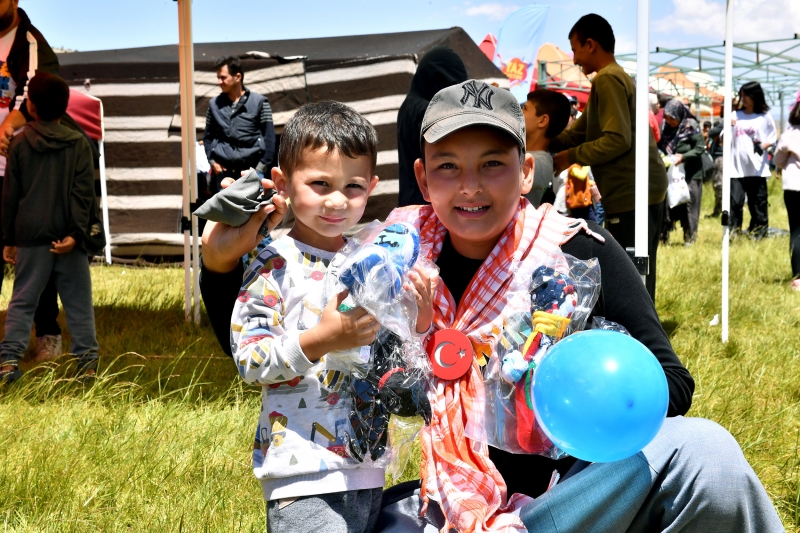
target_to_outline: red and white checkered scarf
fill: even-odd
[[[484,386],[478,364],[474,360],[471,369],[460,379],[451,381],[433,378],[434,390],[430,395],[432,406],[432,423],[421,432],[421,495],[425,502],[430,498],[440,502],[448,523],[442,531],[454,527],[461,533],[526,531],[516,511],[531,499],[523,495],[515,495],[507,501],[506,484],[489,458],[487,445],[467,438],[465,432],[466,422],[476,423],[483,415]],[[434,298],[434,319],[433,332],[448,328],[460,331],[470,339],[477,359],[482,354],[489,358],[503,326],[503,314],[506,303],[506,294],[516,272],[523,263],[534,262],[541,263],[581,230],[591,233],[584,220],[560,216],[548,203],[537,209],[521,197],[517,212],[470,283],[458,307],[446,286],[440,282]],[[429,250],[428,259],[435,262],[440,253],[447,231],[430,206],[411,206],[393,210],[386,222],[409,222],[420,230],[421,244]]]

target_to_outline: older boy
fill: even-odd
[[[233,356],[242,377],[247,383],[262,385],[262,406],[253,454],[254,474],[260,480],[267,504],[268,530],[284,532],[300,531],[371,532],[379,513],[385,469],[356,462],[337,449],[340,428],[349,426],[349,404],[338,399],[349,376],[329,353],[372,344],[381,325],[361,307],[342,313],[337,308],[347,293],[343,293],[323,307],[324,279],[329,262],[344,243],[342,234],[361,219],[369,194],[379,180],[374,174],[377,152],[377,136],[373,127],[358,113],[338,102],[322,102],[303,106],[285,126],[279,155],[280,169],[273,169],[273,180],[282,197],[289,197],[296,220],[292,229],[261,252],[246,273],[232,316],[231,340]],[[430,281],[422,269],[412,280],[419,297],[426,295],[427,306],[419,312],[417,331],[427,331],[430,325]]]
[[[553,167],[553,159],[548,150],[551,140],[563,131],[569,122],[571,106],[568,99],[563,94],[545,89],[538,89],[528,93],[526,101],[521,108],[525,119],[526,135],[525,143],[527,152],[533,156],[534,162],[534,172],[532,188],[525,196],[534,206],[538,208],[545,192],[551,185],[554,176]]]
[[[14,288],[5,324],[5,337],[0,345],[2,360],[0,380],[13,381],[21,375],[18,364],[28,344],[32,322],[37,305],[51,275],[55,273],[56,287],[62,299],[72,339],[71,351],[79,357],[79,373],[92,375],[96,371],[98,346],[95,331],[90,274],[84,242],[89,226],[90,210],[94,204],[94,169],[91,149],[88,141],[81,133],[61,124],[69,99],[69,86],[60,78],[52,74],[38,72],[29,83],[28,109],[34,119],[11,143],[3,190],[2,226],[4,243],[3,256],[6,261],[16,265]]]
[[[623,249],[597,224],[563,218],[548,205],[536,210],[521,196],[531,187],[531,156],[525,154],[525,126],[522,114],[511,94],[472,79],[439,92],[428,107],[422,126],[423,157],[414,164],[421,191],[431,205],[395,209],[388,220],[415,222],[442,276],[434,298],[433,333],[448,328],[467,338],[477,360],[490,356],[503,320],[505,295],[514,273],[524,264],[538,265],[545,256],[559,250],[584,260],[596,256],[604,273],[600,298],[593,312],[621,324],[656,355],[667,377],[670,399],[667,422],[655,440],[636,456],[621,462],[591,465],[572,459],[553,461],[543,457],[509,454],[466,439],[465,422],[479,415],[478,397],[483,384],[477,363],[456,380],[434,378],[433,423],[422,431],[422,498],[439,501],[450,525],[461,531],[643,531],[780,531],[782,527],[767,495],[733,438],[721,427],[707,420],[682,418],[690,406],[694,382],[673,351],[646,290]],[[544,494],[554,469],[566,479]]]
[[[600,15],[589,14],[580,18],[568,33],[574,56],[573,60],[587,76],[596,72],[585,111],[570,129],[563,132],[552,141],[551,150],[558,153],[553,157],[556,173],[575,163],[585,166],[590,166],[603,199],[607,229],[624,248],[634,246],[635,140],[635,86],[631,78],[616,61],[614,56],[615,38],[610,24]],[[656,268],[658,237],[663,215],[663,204],[667,188],[667,176],[657,150],[654,137],[650,134],[649,157],[648,216],[648,240],[649,272],[646,283],[648,292],[654,302],[656,293]]]

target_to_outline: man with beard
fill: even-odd
[[[18,0],[0,0],[0,121],[0,177],[5,175],[7,149],[15,131],[23,127],[32,118],[28,112],[27,103],[23,96],[25,87],[29,80],[30,55],[35,49],[38,61],[36,72],[58,73],[59,65],[57,57],[43,36],[31,23],[25,12],[18,8]],[[61,355],[61,330],[57,322],[58,310],[57,291],[52,277],[41,296],[34,320],[37,339],[37,354],[34,360],[40,362],[55,359]],[[0,268],[0,289],[2,285],[4,268]],[[81,129],[70,119],[71,127]],[[35,47],[29,40],[35,41]]]

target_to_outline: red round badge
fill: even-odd
[[[471,367],[474,356],[472,345],[468,337],[461,332],[451,329],[444,329],[433,334],[427,346],[428,353],[434,375],[442,379],[451,380],[457,379],[464,375]]]

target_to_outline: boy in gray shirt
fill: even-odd
[[[526,151],[534,156],[534,176],[532,190],[524,196],[536,207],[539,207],[543,195],[550,186],[554,176],[553,161],[548,149],[551,140],[565,129],[570,117],[570,107],[569,100],[561,93],[545,89],[538,89],[529,93],[526,100],[521,107],[525,118],[526,134]]]
[[[11,141],[3,189],[2,224],[4,243],[3,256],[7,263],[15,264],[15,283],[5,322],[5,337],[0,344],[0,382],[14,381],[22,375],[17,365],[28,345],[33,318],[41,294],[54,272],[72,339],[71,352],[79,357],[78,368],[80,375],[91,376],[96,372],[98,345],[96,339],[89,267],[84,243],[95,198],[93,157],[89,142],[82,133],[61,124],[69,99],[69,86],[58,76],[40,72],[30,80],[28,90],[28,110],[34,119]]]

